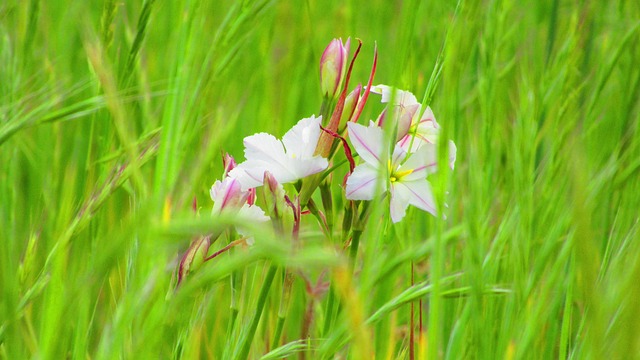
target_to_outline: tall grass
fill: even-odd
[[[639,224],[640,180],[640,5],[633,1],[585,2],[439,1],[309,1],[301,3],[253,0],[231,2],[198,0],[71,2],[6,0],[0,6],[0,358],[230,358],[241,353],[242,340],[255,330],[248,358],[410,358],[487,359],[572,358],[640,358],[640,286]],[[304,218],[303,246],[292,255],[288,241],[267,235],[259,236],[252,250],[239,249],[205,264],[176,291],[175,269],[179,258],[194,237],[225,226],[230,219],[211,219],[208,189],[222,173],[220,155],[223,150],[242,158],[242,138],[263,130],[280,136],[297,120],[319,112],[321,100],[317,70],[321,52],[332,37],[360,37],[365,44],[352,78],[366,81],[376,42],[379,55],[376,82],[411,90],[432,107],[446,137],[455,140],[459,154],[455,169],[432,179],[440,205],[448,204],[446,221],[412,209],[400,224],[389,223],[383,206],[373,204],[372,220],[363,232],[353,275],[341,243],[325,241],[315,220]],[[273,342],[278,325],[284,268],[296,274],[280,340]],[[251,326],[258,300],[264,300],[264,314]],[[331,283],[310,294],[302,272],[311,285]],[[309,337],[301,339],[307,316],[311,313]],[[195,218],[190,207],[195,197],[201,216]],[[376,105],[371,105],[363,120],[375,117]],[[260,299],[264,280],[274,284]],[[344,199],[335,199],[338,220]]]

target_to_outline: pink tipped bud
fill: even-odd
[[[208,253],[211,242],[210,240],[210,236],[200,236],[193,242],[182,257],[180,261],[178,272],[178,286],[189,273],[197,269],[204,261]]]
[[[350,121],[360,99],[360,95],[362,90],[362,85],[358,84],[356,88],[347,95],[344,105],[343,112],[341,116],[338,128],[338,133],[342,133],[346,127],[347,122]]]
[[[266,213],[273,218],[278,218],[282,217],[285,204],[285,193],[283,188],[271,173],[265,170],[263,182],[263,196],[266,204],[265,209]]]
[[[243,206],[247,201],[249,194],[247,191],[242,191],[240,183],[237,179],[228,177],[221,181],[220,180],[216,181],[210,190],[210,195],[213,201],[214,199],[213,213],[218,213],[229,210],[237,210]]]
[[[234,168],[238,165],[237,164],[234,159],[230,154],[226,153],[223,156],[223,162],[224,172],[223,177],[226,177],[229,172]]]
[[[256,188],[250,188],[248,191],[248,196],[246,202],[248,205],[252,206],[255,204],[256,198]]]
[[[346,44],[343,44],[341,39],[333,39],[323,53],[320,62],[320,72],[321,88],[323,96],[331,98],[335,98],[338,96],[345,73],[350,44],[350,39],[347,40]]]

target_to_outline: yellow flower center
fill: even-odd
[[[413,172],[413,169],[406,170],[398,172],[397,169],[393,171],[391,161],[388,162],[388,167],[390,175],[390,180],[393,184],[393,182],[401,181],[403,177],[407,176]]]

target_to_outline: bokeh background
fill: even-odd
[[[419,340],[419,354],[433,358],[639,358],[638,317],[640,313],[638,219],[640,192],[640,65],[640,3],[633,1],[262,1],[77,1],[5,0],[0,7],[0,358],[46,358],[219,357],[238,340],[227,332],[229,297],[228,274],[242,269],[245,277],[239,320],[246,322],[251,313],[266,259],[287,264],[287,251],[273,239],[263,239],[273,247],[210,267],[181,295],[173,293],[176,260],[194,235],[214,225],[190,219],[194,197],[205,219],[210,210],[209,186],[222,175],[221,154],[225,150],[242,160],[242,137],[263,131],[280,136],[300,119],[319,112],[321,101],[318,68],[321,53],[332,38],[361,38],[363,44],[351,83],[366,83],[377,44],[378,66],[374,82],[409,90],[428,101],[446,136],[458,147],[456,170],[433,181],[449,205],[446,222],[414,209],[399,226],[378,220],[368,227],[362,246],[360,282],[352,285],[357,307],[365,318],[382,311],[377,319],[359,328],[345,316],[340,329],[328,334],[314,331],[308,357],[408,358],[408,304],[422,305],[425,330]],[[314,240],[293,266],[312,268],[315,275],[339,263],[330,245]],[[254,359],[267,352],[277,307],[277,286],[251,352]],[[285,340],[296,340],[308,296],[297,280]],[[440,284],[408,299],[397,296],[411,286],[410,267],[414,263],[418,280]],[[374,96],[362,119],[375,118],[381,109]],[[322,305],[315,310],[322,319]]]

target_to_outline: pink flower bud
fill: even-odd
[[[224,210],[229,210],[236,211],[246,203],[249,193],[245,191],[242,191],[240,183],[237,179],[228,177],[221,181],[220,180],[216,181],[210,190],[210,195],[214,203],[212,213],[219,213]]]
[[[338,96],[345,73],[350,44],[350,39],[347,40],[346,44],[343,44],[341,39],[333,39],[323,53],[320,62],[320,74],[322,95],[331,98],[335,98]]]
[[[178,286],[190,272],[196,270],[204,261],[207,255],[211,243],[210,236],[201,236],[194,240],[188,249],[182,257],[180,261],[178,272]]]
[[[263,197],[265,201],[265,209],[267,214],[273,218],[278,218],[282,217],[285,204],[285,198],[284,200],[285,193],[282,186],[269,171],[264,171],[263,190]]]
[[[227,153],[226,152],[223,156],[223,164],[224,170],[223,177],[226,177],[229,172],[238,165],[236,164],[234,157]]]

